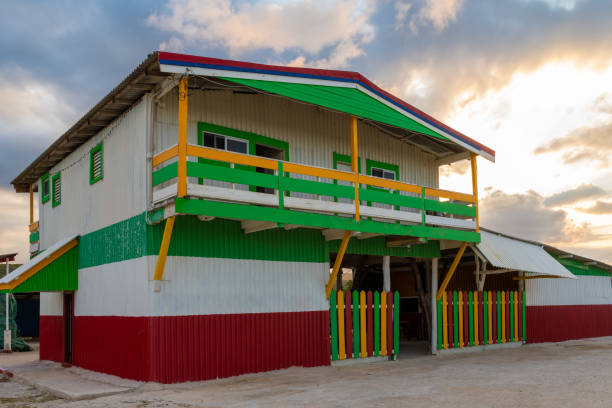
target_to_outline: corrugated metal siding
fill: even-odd
[[[350,154],[350,135],[348,115],[336,113],[320,108],[287,100],[276,96],[257,94],[235,94],[231,91],[191,91],[189,95],[188,130],[188,143],[197,144],[197,121],[203,121],[254,133],[289,142],[290,161],[329,168],[333,168],[333,152]],[[400,177],[401,181],[432,187],[438,187],[438,169],[435,164],[433,156],[407,144],[399,141],[371,126],[360,121],[358,126],[359,140],[359,152],[365,173],[365,158],[399,165]],[[176,144],[177,134],[178,97],[176,91],[167,94],[163,99],[163,105],[158,108],[155,130],[155,153],[160,152]]]
[[[526,281],[527,301],[527,306],[564,305],[597,305],[612,304],[612,278],[600,276],[579,276],[577,280],[563,279],[536,279]]]
[[[526,306],[527,330],[526,341],[530,343],[547,342],[557,342],[575,339],[608,336],[612,336],[612,305],[600,305],[543,306]]]
[[[147,170],[146,161],[147,126],[146,121],[148,104],[145,100],[136,105],[129,112],[78,148],[56,166],[49,172],[51,176],[60,169],[64,169],[61,174],[62,188],[62,201],[60,205],[53,208],[50,201],[39,206],[41,248],[46,248],[59,240],[71,235],[81,235],[101,228],[145,211],[147,202],[146,191]],[[104,178],[93,185],[89,184],[89,151],[101,141],[112,128],[112,133],[103,141],[104,159]]]
[[[59,316],[63,315],[63,297],[62,293],[40,292],[40,313],[42,317],[44,315],[49,316]]]
[[[78,248],[74,247],[64,254],[43,268],[31,277],[15,288],[13,292],[18,293],[49,291],[69,291],[78,289]]]
[[[161,293],[150,293],[149,299],[150,303],[149,310],[152,316],[193,315],[290,312],[321,310],[328,310],[324,287],[329,274],[329,263],[266,261],[237,259],[181,257],[169,256],[166,263]],[[156,257],[149,257],[149,276],[152,280]]]
[[[63,317],[60,315],[41,315],[40,320],[40,360],[49,360],[51,361],[62,362],[63,352]]]

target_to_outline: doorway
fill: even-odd
[[[285,160],[285,152],[280,149],[260,144],[256,144],[255,149],[255,155],[261,157],[269,158],[277,160]],[[257,186],[256,188],[256,192],[264,193],[269,194],[274,194],[275,190],[272,188]],[[269,174],[273,175],[275,170],[258,167],[256,167],[256,172],[260,173]]]
[[[63,299],[63,365],[70,366],[73,362],[73,332],[74,310],[74,292],[64,292]]]

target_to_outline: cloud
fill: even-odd
[[[147,20],[148,25],[174,34],[172,38],[161,45],[166,49],[173,47],[182,48],[186,46],[220,46],[226,48],[232,56],[240,56],[254,49],[271,50],[277,54],[289,51],[305,54],[314,61],[314,65],[325,65],[331,67],[345,67],[350,59],[363,55],[363,46],[374,39],[374,27],[368,22],[374,7],[367,2],[355,0],[343,0],[321,3],[310,0],[300,0],[277,3],[258,1],[254,3],[239,2],[233,3],[229,0],[216,0],[208,2],[204,5],[198,0],[170,0],[163,13],[152,13]],[[325,50],[330,55],[321,59],[318,54]]]
[[[582,2],[582,0],[522,0],[527,3],[531,2],[535,3],[539,2],[548,5],[552,9],[562,9],[568,11],[573,10],[578,4]]]
[[[554,139],[538,147],[534,150],[534,154],[538,155],[547,153],[562,152],[562,159],[564,164],[574,164],[582,161],[597,162],[600,168],[606,168],[612,165],[611,159],[612,153],[612,121],[603,125],[591,127],[581,127],[570,132],[565,136]]]
[[[601,197],[607,195],[607,192],[600,188],[592,184],[583,184],[575,188],[551,195],[544,200],[544,205],[551,207],[558,207],[564,205],[572,204],[590,199]]]
[[[578,224],[569,217],[566,211],[558,209],[552,209],[546,206],[544,197],[536,192],[531,190],[525,193],[509,194],[499,190],[495,190],[482,198],[479,204],[482,225],[491,229],[519,237],[553,245],[574,245],[597,240],[603,237],[594,234],[588,223]]]
[[[21,263],[29,259],[28,227],[29,221],[29,212],[28,208],[29,196],[26,194],[18,194],[6,189],[0,188],[0,226],[0,253],[18,253],[17,261]]]
[[[418,17],[422,21],[431,23],[438,31],[444,30],[450,22],[455,21],[458,12],[463,4],[463,0],[425,0],[425,6],[421,8]]]
[[[595,204],[589,207],[576,208],[578,211],[590,214],[600,215],[605,214],[612,214],[612,202],[598,201]]]
[[[464,175],[471,171],[471,165],[469,160],[463,160],[456,162],[449,165],[444,165],[439,167],[439,173],[440,177],[448,177],[452,175]]]

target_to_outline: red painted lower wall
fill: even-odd
[[[77,316],[74,323],[74,364],[81,367],[136,380],[169,383],[204,380],[279,369],[295,366],[317,366],[330,364],[329,311],[244,314],[157,317]]]
[[[40,352],[40,360],[49,360],[58,362],[62,362],[63,354],[63,316],[53,316],[41,315],[39,322]]]
[[[612,336],[612,305],[582,305],[556,306],[526,306],[527,330],[526,341],[530,343],[547,342],[555,342],[576,339],[593,337]]]

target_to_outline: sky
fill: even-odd
[[[389,91],[471,137],[496,150],[496,163],[478,159],[481,225],[517,236],[543,242],[612,264],[612,29],[612,3],[608,0],[321,0],[210,0],[128,1],[56,1],[0,2],[0,252],[20,252],[19,261],[27,259],[28,194],[16,194],[8,183],[155,49],[272,64],[355,70]],[[466,161],[441,167],[441,188],[471,192],[469,165]]]

